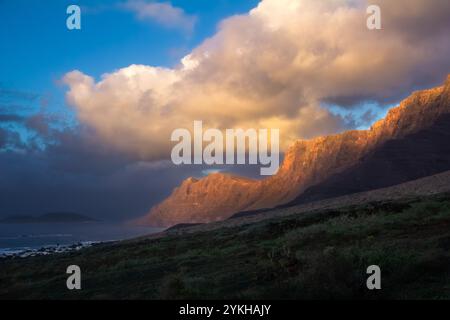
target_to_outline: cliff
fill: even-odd
[[[400,139],[430,127],[441,117],[450,112],[450,75],[444,85],[433,89],[415,92],[398,106],[389,111],[386,118],[375,123],[369,130],[349,131],[340,134],[316,138],[311,140],[298,140],[287,151],[283,162],[277,174],[264,180],[251,180],[224,174],[214,174],[199,180],[191,178],[186,180],[165,200],[154,208],[138,222],[148,225],[166,227],[181,223],[202,223],[223,220],[238,212],[269,208],[288,203],[295,199],[307,189],[351,168],[368,155],[374,152],[388,141]]]

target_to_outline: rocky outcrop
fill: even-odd
[[[443,86],[414,93],[397,107],[390,110],[386,118],[375,123],[369,130],[356,131],[348,131],[340,134],[295,142],[287,151],[283,162],[277,174],[264,180],[251,180],[224,174],[214,174],[199,180],[191,178],[186,180],[165,201],[151,209],[149,213],[138,222],[148,225],[165,227],[181,223],[198,223],[211,222],[225,219],[238,212],[269,208],[290,202],[301,194],[307,189],[349,169],[390,140],[399,139],[418,132],[431,126],[445,114],[450,113],[450,76]]]

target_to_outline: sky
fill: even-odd
[[[0,85],[3,90],[14,90],[39,95],[40,100],[52,100],[48,107],[62,113],[68,113],[60,80],[68,70],[87,70],[95,79],[109,71],[134,64],[148,64],[168,67],[174,65],[187,53],[205,38],[213,34],[219,21],[227,16],[248,11],[258,1],[213,1],[201,0],[185,1],[182,9],[186,17],[192,17],[195,22],[193,30],[185,31],[183,27],[169,28],[149,19],[143,21],[138,18],[137,14],[120,8],[119,1],[90,0],[84,1],[46,0],[18,0],[16,1],[0,1],[0,18],[1,28],[0,33],[2,58],[0,61],[1,79]],[[78,31],[69,31],[66,27],[66,8],[73,3],[82,7],[82,29]],[[177,9],[177,2],[173,2],[173,7]]]
[[[17,214],[37,214],[53,211],[73,211],[104,219],[127,220],[143,215],[154,205],[170,194],[171,190],[187,177],[204,175],[215,169],[202,166],[175,167],[169,163],[171,131],[176,128],[189,128],[194,120],[204,120],[207,126],[220,128],[280,128],[283,151],[294,141],[351,129],[366,129],[412,91],[437,85],[450,73],[450,23],[448,17],[450,6],[448,0],[377,0],[382,10],[383,30],[369,31],[365,25],[367,1],[361,0],[265,0],[261,1],[201,0],[179,1],[125,0],[98,1],[28,0],[0,0],[0,217]],[[68,30],[66,9],[71,3],[81,7],[81,30]],[[252,167],[233,167],[226,170],[255,177],[257,170]]]
[[[75,112],[65,102],[65,90],[61,80],[66,72],[73,70],[85,70],[98,79],[104,73],[133,64],[145,64],[169,67],[177,64],[182,57],[206,38],[214,34],[220,21],[229,16],[246,12],[256,5],[258,1],[210,1],[206,0],[172,1],[171,5],[182,10],[186,16],[196,20],[192,30],[187,31],[182,27],[171,28],[151,19],[141,21],[135,13],[121,9],[118,1],[13,0],[0,2],[0,49],[2,53],[0,61],[0,145],[3,149],[0,153],[0,217],[18,214],[39,214],[51,211],[75,211],[106,219],[123,220],[144,214],[157,201],[168,195],[173,187],[181,180],[192,175],[202,175],[202,169],[186,170],[180,172],[174,168],[157,175],[151,165],[138,162],[127,168],[129,162],[116,153],[107,151],[93,152],[84,137],[77,137],[78,123]],[[46,152],[36,151],[34,146],[23,146],[24,141],[33,145],[36,134],[31,128],[32,123],[44,130],[48,124],[64,131],[58,139],[66,141],[59,147],[47,148]],[[66,9],[71,4],[77,4],[81,7],[82,30],[70,31],[66,28]],[[10,143],[6,149],[6,135]]]

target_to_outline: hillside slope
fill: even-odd
[[[216,299],[220,300],[287,299],[450,299],[450,293],[450,195],[444,194],[389,202],[377,202],[331,210],[323,210],[270,219],[255,223],[200,232],[98,245],[84,250],[65,254],[18,259],[0,259],[0,299]],[[82,290],[66,290],[66,267],[73,264],[82,266]],[[371,265],[379,265],[382,271],[382,290],[366,290],[367,267]]]

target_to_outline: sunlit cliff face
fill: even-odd
[[[263,180],[251,180],[219,173],[214,174],[200,180],[194,179],[187,179],[163,202],[153,207],[149,214],[137,221],[142,224],[166,227],[181,223],[203,223],[226,219],[238,212],[270,208],[287,203],[295,198],[308,188],[322,182],[336,174],[352,167],[363,161],[364,157],[375,151],[389,140],[399,139],[428,128],[441,117],[450,113],[450,75],[443,86],[414,93],[397,107],[390,110],[386,118],[377,122],[368,130],[359,131],[353,130],[335,135],[320,137],[310,140],[299,140],[290,147],[280,169],[276,175]]]
[[[93,128],[104,142],[120,150],[150,160],[167,159],[170,155],[170,134],[174,129],[190,127],[194,120],[202,120],[207,128],[279,128],[283,149],[295,139],[309,137],[340,131],[350,125],[343,118],[330,112],[323,105],[337,104],[345,108],[356,108],[368,100],[380,103],[395,101],[410,92],[412,87],[440,80],[450,68],[450,24],[448,16],[450,1],[444,0],[416,0],[376,1],[382,10],[383,30],[370,31],[366,27],[366,0],[264,0],[246,15],[231,17],[221,23],[216,34],[197,47],[174,68],[134,65],[105,74],[99,82],[77,70],[65,74],[64,81],[69,87],[66,98],[75,109],[81,122]]]

